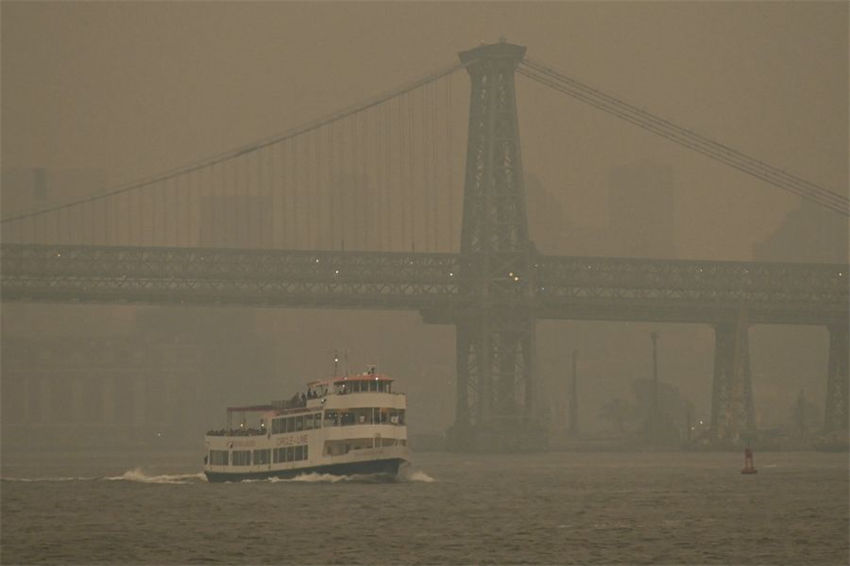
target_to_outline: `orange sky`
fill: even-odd
[[[2,2],[2,166],[100,169],[116,184],[270,136],[456,61],[456,52],[503,37],[528,46],[528,55],[566,71],[568,75],[845,195],[848,187],[848,6],[844,3],[509,3],[231,3]],[[572,224],[605,226],[608,173],[612,167],[646,158],[672,165],[676,192],[676,238],[682,257],[749,260],[752,244],[767,236],[800,199],[521,78],[518,89],[524,165],[559,197]]]

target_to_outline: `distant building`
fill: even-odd
[[[184,341],[158,340],[137,335],[106,337],[69,336],[25,338],[4,336],[2,342],[2,446],[13,448],[50,447],[64,449],[125,445],[129,442],[145,444],[187,442],[185,431],[195,423],[204,408],[198,402],[202,388],[199,368],[202,352],[198,344]]]
[[[609,179],[609,229],[613,255],[631,257],[648,257],[670,259],[676,258],[674,215],[674,187],[671,167],[649,161],[641,161],[615,168],[611,171]]]
[[[777,230],[766,239],[753,246],[753,258],[758,261],[847,263],[848,259],[848,218],[804,199],[798,208],[790,212]]]
[[[554,254],[569,253],[571,243],[568,235],[571,224],[568,218],[563,204],[541,182],[537,176],[526,171],[525,176],[525,182],[528,226],[530,237],[539,252],[547,254]]]
[[[0,171],[0,202],[3,218],[38,210],[73,201],[84,197],[103,189],[106,178],[104,171],[92,169],[50,169],[41,167],[19,168],[3,167]],[[61,241],[66,242],[80,234],[85,221],[67,214],[62,217],[61,230],[56,216],[51,217],[43,216],[36,219],[4,224],[2,230],[3,242],[51,243]]]

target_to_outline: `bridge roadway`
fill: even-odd
[[[488,299],[464,291],[463,270],[484,259],[474,255],[383,252],[356,252],[3,244],[0,248],[2,301],[224,305],[421,310],[427,321],[451,323],[458,315]],[[561,319],[716,323],[738,321],[743,308],[748,323],[847,325],[848,315],[848,265],[836,264],[807,264],[546,256],[533,256],[528,273],[493,273],[493,304],[531,310],[537,318]]]

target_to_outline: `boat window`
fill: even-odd
[[[294,419],[290,417],[286,419],[286,432],[294,432],[295,422],[294,424]]]
[[[374,447],[374,439],[371,437],[365,437],[363,438],[351,438],[343,440],[326,441],[324,451],[326,455],[335,456],[345,454],[355,450],[369,449]],[[306,446],[305,447],[304,459],[307,459]]]
[[[284,424],[285,419],[281,418],[275,418],[272,422],[272,433],[277,434],[281,433],[285,431],[285,422]]]
[[[300,445],[292,447],[294,446],[276,448],[273,453],[274,463],[278,463],[289,462],[307,459],[307,455],[308,453],[306,445]]]
[[[304,420],[302,416],[297,416],[299,417],[295,417],[295,431],[300,431],[304,429]]]
[[[210,450],[209,461],[211,465],[229,465],[229,454],[227,450]]]
[[[321,428],[321,413],[316,413],[313,415],[314,419],[314,428],[318,429]]]
[[[309,430],[313,429],[313,416],[312,414],[308,414],[303,417],[304,419],[304,424],[303,429],[305,430]]]
[[[400,425],[404,425],[405,411],[402,409],[394,409],[390,411],[389,418],[391,424]]]
[[[233,450],[232,453],[232,460],[234,466],[251,466],[251,450]]]
[[[270,461],[270,449],[259,449],[253,451],[253,462],[255,465],[264,464],[268,464]]]
[[[343,426],[373,424],[380,424],[405,425],[405,409],[380,408],[376,407],[363,407],[361,408],[353,408],[340,412],[333,410],[329,410],[324,413],[324,426]],[[315,421],[312,426],[315,428],[320,428],[320,413],[314,416]],[[310,419],[309,415],[305,418]]]

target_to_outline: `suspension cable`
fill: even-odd
[[[461,62],[442,68],[401,86],[383,92],[360,103],[355,104],[274,136],[211,156],[165,172],[102,191],[85,198],[3,218],[0,223],[4,224],[80,205],[146,187],[171,178],[189,173],[251,153],[313,131],[330,124],[384,103],[392,99],[453,73],[467,66]]]
[[[768,164],[727,146],[709,139],[691,130],[682,127],[586,85],[534,60],[526,58],[522,62],[517,72],[539,83],[591,105],[668,139],[809,200],[844,215],[850,215],[847,198]]]

